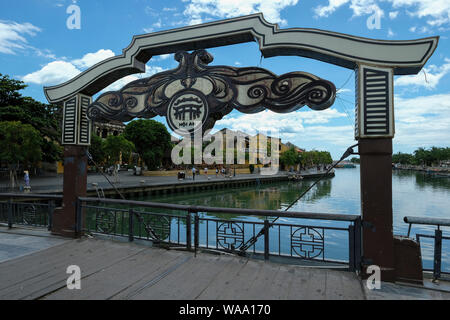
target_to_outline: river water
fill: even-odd
[[[411,216],[445,218],[450,218],[450,178],[434,176],[423,173],[407,171],[394,171],[392,176],[393,188],[393,209],[394,235],[407,235],[408,225],[402,220],[406,216]],[[301,182],[288,182],[250,187],[186,193],[147,197],[146,200],[161,202],[224,207],[269,209],[282,211],[294,201],[314,180],[306,180]],[[348,168],[336,169],[335,177],[323,180],[292,207],[291,211],[349,214],[361,214],[359,165],[355,168]],[[328,257],[335,259],[347,259],[347,253],[346,234],[332,233],[333,238],[327,241],[327,247]],[[421,238],[421,244],[424,268],[432,268],[432,260],[433,244],[432,239]],[[443,241],[443,270],[450,271],[450,241]],[[306,220],[306,225],[341,227],[345,227],[349,224],[329,221]],[[241,216],[213,215],[204,214],[203,216],[224,219],[235,219],[261,222],[262,218]],[[434,235],[434,227],[414,225],[411,234],[414,238],[416,233]],[[282,219],[277,222],[291,222],[296,219]],[[444,236],[450,236],[449,230],[444,228]]]

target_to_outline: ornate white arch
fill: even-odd
[[[353,69],[360,65],[369,65],[393,69],[393,73],[397,75],[412,74],[418,73],[436,49],[440,37],[432,37],[414,40],[398,41],[379,40],[363,38],[334,32],[315,29],[294,28],[281,30],[276,24],[271,24],[266,21],[261,13],[257,14],[153,33],[134,36],[129,46],[123,50],[122,54],[105,60],[98,63],[74,78],[62,84],[44,88],[45,95],[50,103],[59,103],[79,93],[91,96],[102,90],[115,81],[127,75],[145,72],[145,64],[150,60],[152,56],[176,52],[182,50],[191,50],[229,45],[254,41],[258,41],[260,50],[264,57],[294,55],[312,58],[347,68]]]

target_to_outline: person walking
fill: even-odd
[[[218,176],[219,170],[217,166],[216,169],[216,179]]]
[[[196,169],[193,165],[192,170],[193,180],[195,180]]]

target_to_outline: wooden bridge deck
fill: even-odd
[[[0,299],[170,299],[230,300],[317,299],[360,299],[371,298],[359,279],[353,273],[340,271],[279,264],[232,256],[198,253],[196,257],[190,252],[160,249],[133,244],[94,239],[65,240],[49,248],[0,263]],[[78,265],[81,269],[81,290],[70,290],[65,286],[69,275],[65,272],[69,265]],[[441,292],[428,290],[427,295],[420,294],[414,298],[449,298]],[[380,292],[372,298],[406,298],[410,296],[395,293],[388,296]]]

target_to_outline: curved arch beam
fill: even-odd
[[[432,37],[414,40],[398,41],[379,40],[363,38],[334,32],[315,29],[296,28],[280,30],[276,24],[271,24],[266,21],[261,13],[251,15],[165,31],[134,36],[130,45],[124,49],[122,54],[102,61],[70,80],[62,84],[44,88],[45,95],[50,103],[58,103],[78,93],[82,93],[91,96],[97,93],[115,81],[127,75],[145,72],[145,64],[150,60],[152,56],[176,52],[182,50],[188,51],[249,42],[257,40],[261,51],[264,57],[294,55],[306,57],[352,69],[361,64],[393,68],[395,74],[400,75],[418,73],[433,53],[437,46],[439,37]]]

